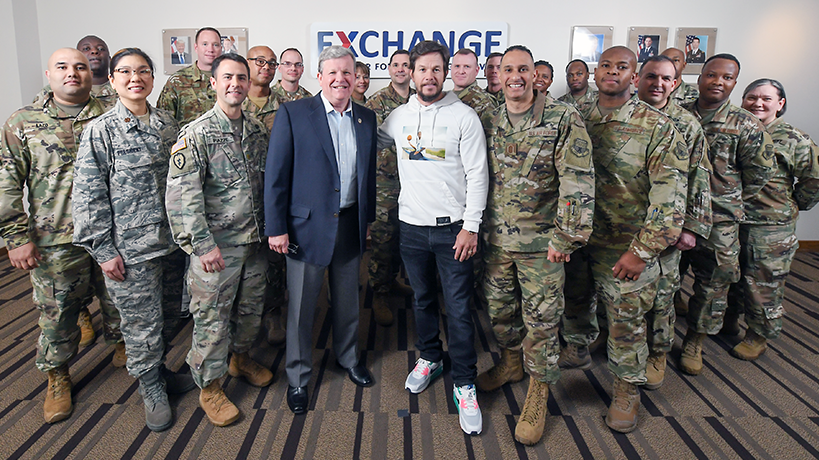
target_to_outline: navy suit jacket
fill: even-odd
[[[338,227],[338,214],[340,210],[340,181],[335,152],[323,103],[320,95],[283,104],[277,111],[271,133],[265,173],[265,203],[266,233],[270,237],[288,233],[290,242],[299,246],[298,252],[287,255],[296,260],[327,267],[332,258]],[[356,163],[360,250],[366,249],[367,224],[375,220],[376,144],[376,120],[374,112],[362,106],[351,102],[357,147]]]

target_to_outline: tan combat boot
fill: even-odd
[[[686,335],[682,346],[683,350],[680,360],[681,369],[686,373],[690,375],[699,375],[702,371],[703,366],[702,357],[702,348],[703,342],[707,334],[703,333],[698,333],[693,330],[689,329]]]
[[[86,306],[80,310],[78,320],[78,325],[81,331],[81,339],[79,345],[81,347],[86,347],[94,343],[96,336],[94,331],[90,312]]]
[[[126,364],[127,358],[125,346],[124,342],[120,342],[115,345],[115,350],[113,355],[111,365],[117,368],[123,368]]]
[[[243,376],[251,385],[258,387],[266,387],[271,383],[274,377],[271,371],[251,359],[247,352],[243,353],[234,353],[231,357],[228,372],[233,377]]]
[[[515,430],[515,439],[519,442],[526,445],[533,445],[540,441],[543,434],[546,418],[548,414],[547,403],[549,392],[549,385],[530,377],[529,387],[523,409]]]
[[[71,393],[72,385],[67,365],[63,365],[48,372],[48,382],[47,391],[44,404],[44,418],[46,423],[54,423],[65,419],[69,417],[73,410],[72,398]]]
[[[524,378],[524,373],[522,363],[522,351],[518,350],[502,349],[500,361],[494,366],[488,370],[480,374],[474,382],[478,390],[486,392],[495,390],[505,384],[517,382]]]
[[[372,304],[373,316],[376,323],[385,327],[390,326],[393,322],[393,314],[387,304],[387,296],[384,294],[374,293]]]
[[[264,317],[264,322],[267,330],[267,334],[266,338],[268,343],[275,346],[283,344],[286,340],[286,331],[282,323],[282,319],[283,315],[280,307],[275,311],[270,312]]]
[[[213,425],[223,427],[231,424],[238,420],[240,413],[238,409],[226,396],[221,386],[220,379],[216,379],[200,391],[199,401],[200,405]]]
[[[674,303],[675,313],[677,317],[686,317],[688,312],[688,306],[687,301],[683,300],[681,291],[677,291],[674,296],[673,301]]]
[[[592,365],[592,359],[589,351],[589,347],[576,345],[577,344],[567,343],[566,347],[561,349],[558,361],[559,368],[564,369],[589,369]]]
[[[637,386],[615,376],[613,384],[612,399],[605,421],[608,427],[615,431],[623,433],[628,433],[634,430],[637,425],[638,413],[640,401],[640,395]]]
[[[414,293],[411,287],[403,283],[396,279],[394,279],[390,286],[390,290],[393,295],[401,297],[407,297],[413,295]]]
[[[744,339],[731,350],[730,349],[730,354],[740,359],[751,361],[755,360],[761,356],[767,349],[767,339],[764,337],[759,335],[752,329],[748,327]]]
[[[646,377],[647,381],[644,387],[649,390],[655,390],[661,387],[664,380],[664,375],[666,368],[666,353],[662,352],[655,353],[651,353],[648,358],[646,373]]]

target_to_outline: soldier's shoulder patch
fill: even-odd
[[[683,161],[688,160],[689,152],[687,146],[684,142],[678,141],[674,149],[674,153],[678,160]]]
[[[572,151],[576,156],[581,158],[589,155],[591,151],[589,148],[588,141],[584,139],[579,138],[575,138],[572,143],[571,147]]]
[[[769,144],[765,144],[763,154],[763,159],[764,157],[767,161],[768,160],[772,159],[775,153],[773,145],[768,143]]]
[[[188,144],[187,139],[183,137],[178,140],[171,150],[171,158],[170,173],[171,177],[178,177],[198,170],[198,166],[192,155],[191,150],[187,148]]]
[[[183,137],[183,138],[178,139],[176,143],[171,147],[171,153],[172,155],[177,153],[178,151],[183,149],[187,147],[187,139]]]

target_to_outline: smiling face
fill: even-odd
[[[392,58],[388,68],[388,72],[392,83],[399,86],[407,84],[410,77],[410,68],[409,64],[410,60],[408,54],[397,54],[392,56]]]
[[[534,62],[529,54],[520,50],[513,50],[506,53],[503,57],[501,63],[501,69],[499,77],[506,100],[510,101],[523,102],[532,100],[534,96],[533,89],[536,72],[534,68]]]
[[[250,79],[254,86],[264,87],[269,86],[275,76],[276,71],[276,67],[271,66],[268,62],[276,62],[276,56],[272,49],[266,46],[257,46],[252,48],[248,52],[247,58],[251,71]],[[263,66],[259,66],[258,63],[262,62]],[[257,63],[256,59],[259,59]]]
[[[358,95],[359,99],[364,95],[369,88],[370,82],[370,77],[368,73],[361,69],[357,67],[355,74],[355,81],[354,92]]]
[[[757,87],[747,93],[743,98],[742,107],[757,116],[766,126],[777,118],[777,113],[782,109],[785,103],[785,99],[780,97],[776,88],[768,83]]]
[[[292,50],[288,50],[282,54],[281,59],[280,72],[282,79],[297,85],[304,72],[303,60],[301,55],[297,52]]]
[[[222,54],[221,37],[216,33],[209,30],[205,30],[200,33],[194,47],[196,52],[199,65],[203,67],[203,70],[209,70],[214,60]]]
[[[87,58],[79,51],[75,49],[63,48],[53,53],[49,60],[46,75],[57,102],[71,105],[87,101],[90,95],[92,84],[92,76]]]
[[[704,67],[698,81],[700,95],[699,96],[700,102],[706,103],[701,105],[705,108],[716,108],[720,106],[728,99],[736,84],[736,80],[739,73],[739,69],[736,63],[729,59],[717,58],[707,63]]]
[[[668,98],[675,85],[675,78],[676,70],[673,64],[667,61],[653,61],[645,63],[641,70],[638,81],[638,97],[645,102],[657,108],[663,108],[667,104]]]
[[[636,59],[634,53],[627,49],[622,47],[615,47],[609,49],[601,55],[595,75],[595,81],[598,87],[599,92],[607,96],[620,97],[629,91],[630,85],[635,77]]]
[[[110,54],[106,43],[97,37],[93,36],[89,36],[81,40],[77,45],[77,49],[85,55],[89,62],[90,69],[95,77],[106,76],[110,62]]]
[[[150,71],[150,67],[145,59],[138,55],[129,55],[120,58],[113,73],[109,78],[120,99],[124,101],[129,101],[141,104],[151,94],[154,84],[154,80],[153,73],[143,73],[147,70]],[[130,72],[130,76],[125,74]]]
[[[345,110],[349,102],[355,83],[355,62],[353,56],[344,56],[340,58],[326,60],[322,64],[322,71],[318,75],[318,79],[324,96],[336,110],[340,111]]]
[[[424,105],[429,105],[443,98],[442,87],[447,74],[447,70],[441,54],[435,52],[431,52],[417,57],[415,61],[415,68],[411,72],[411,77],[415,85],[419,100]]]
[[[219,64],[216,74],[211,79],[211,84],[217,95],[217,101],[225,112],[230,108],[236,108],[241,106],[247,95],[250,85],[250,81],[247,69],[242,63],[226,59]]]
[[[452,59],[451,72],[451,77],[457,91],[467,87],[476,81],[479,69],[476,56],[471,53],[465,53],[461,54],[455,54]]]
[[[539,91],[545,95],[553,82],[553,74],[550,68],[544,65],[540,65],[535,68],[537,75],[534,81],[534,87]]]

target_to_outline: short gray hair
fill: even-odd
[[[318,64],[318,70],[320,74],[323,69],[323,63],[328,60],[338,59],[345,57],[350,57],[354,66],[356,61],[353,52],[349,49],[339,45],[334,45],[324,49],[321,53],[319,57]]]

